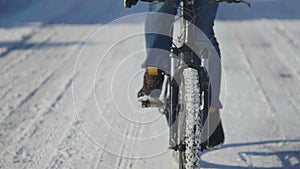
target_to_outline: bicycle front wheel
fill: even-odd
[[[201,113],[203,108],[201,101],[202,100],[198,71],[192,68],[187,68],[183,70],[181,86],[180,87],[180,97],[179,97],[182,106],[181,111],[179,114],[180,127],[179,128],[179,140],[182,145],[185,145],[185,151],[181,151],[179,154],[179,169],[200,169],[200,163],[201,143],[202,129],[203,123],[202,125],[203,114]]]

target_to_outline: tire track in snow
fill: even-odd
[[[260,85],[261,89],[264,93],[266,99],[271,109],[271,113],[273,114],[273,118],[278,124],[276,127],[280,133],[280,137],[286,138],[288,129],[282,124],[288,122],[295,125],[292,126],[297,126],[298,122],[294,119],[296,121],[291,121],[290,118],[281,113],[287,111],[292,113],[291,108],[285,106],[288,105],[287,100],[278,101],[277,98],[283,98],[288,97],[284,91],[285,90],[278,90],[281,86],[274,82],[280,81],[277,70],[286,70],[285,65],[280,63],[280,64],[273,61],[274,57],[278,57],[272,48],[265,47],[267,48],[260,47],[262,48],[256,48],[255,53],[257,55],[250,55],[253,57],[244,57],[247,61],[253,71],[256,75],[257,81]],[[263,44],[268,44],[269,41],[265,37],[261,31],[257,33],[261,35],[259,39],[255,39],[255,37],[248,37],[248,43],[254,44],[259,40]],[[250,56],[249,52],[253,48],[248,46],[248,48],[242,47],[246,55],[243,56]],[[257,29],[255,30],[260,30],[260,28],[257,24],[253,24]],[[244,34],[239,34],[240,36],[244,36]],[[244,40],[245,38],[240,37]],[[265,78],[260,78],[263,76]]]
[[[2,92],[6,90],[7,91],[11,91],[3,97],[3,102],[0,102],[0,106],[3,112],[0,115],[0,121],[6,117],[10,115],[26,102],[29,100],[33,93],[40,88],[43,84],[45,79],[49,78],[53,74],[46,69],[52,69],[53,65],[55,69],[59,64],[59,62],[64,61],[65,58],[61,60],[58,60],[58,63],[49,64],[45,68],[44,64],[28,66],[32,63],[35,63],[42,60],[49,56],[40,55],[36,52],[33,57],[27,59],[19,63],[15,71],[11,70],[0,76],[4,76],[1,84],[2,88]],[[41,36],[47,39],[52,36],[52,34],[55,30],[51,29],[50,33],[48,33],[48,36]],[[35,75],[33,80],[27,77],[33,75]],[[22,67],[27,64],[27,66],[25,66],[26,70]],[[41,42],[44,43],[46,42]]]
[[[3,129],[0,135],[2,139],[1,138],[2,144],[0,150],[3,151],[3,148],[7,148],[7,145],[11,143],[17,141],[13,138],[18,139],[18,136],[23,135],[26,137],[26,133],[29,127],[36,121],[40,118],[41,114],[49,108],[53,107],[59,98],[57,97],[62,97],[61,93],[59,93],[62,86],[68,78],[65,77],[64,74],[72,74],[72,67],[74,64],[76,59],[73,58],[74,54],[77,52],[78,48],[78,47],[72,50],[62,62],[59,66],[58,64],[54,74],[50,81],[44,85],[44,87],[37,91],[33,97],[30,102],[28,102],[21,107],[4,122],[1,124],[6,123],[2,129]],[[29,112],[38,112],[37,115]],[[48,101],[54,99],[54,103]],[[21,136],[20,140],[24,140]],[[69,86],[71,81],[68,82]]]
[[[24,132],[29,125],[41,116],[41,113],[47,109],[52,107],[57,101],[57,96],[61,96],[60,89],[67,79],[63,76],[57,73],[52,73],[44,82],[40,87],[36,88],[26,100],[28,101],[23,101],[23,104],[21,105],[4,120],[0,124],[1,128],[0,129],[0,141],[1,139],[0,151],[3,151],[3,148],[10,144],[13,138],[20,133]],[[64,66],[66,61],[71,60],[72,54],[56,69],[60,69],[61,72],[63,72]],[[38,112],[38,114],[32,113],[34,112]],[[51,92],[48,92],[50,88]],[[56,88],[58,90],[52,90]],[[54,101],[50,102],[54,99]]]
[[[42,123],[36,123],[35,127],[38,126],[38,130],[36,132],[31,138],[30,140],[36,140],[33,142],[42,142],[43,144],[36,146],[32,145],[27,142],[22,143],[27,145],[31,151],[36,154],[29,158],[32,159],[36,163],[39,168],[46,167],[53,154],[57,151],[56,148],[61,141],[67,133],[69,129],[76,120],[74,112],[73,102],[73,98],[71,96],[71,90],[69,87],[67,93],[60,96],[60,102],[58,102],[50,112],[48,112],[42,117],[43,121]],[[77,66],[77,76],[73,79],[79,87],[85,91],[81,90],[80,95],[81,96],[74,100],[78,103],[77,107],[77,111],[81,111],[82,107],[84,106],[89,95],[89,91],[93,92],[91,86],[90,86],[84,82],[88,81],[87,77],[94,72],[93,66],[92,65],[98,63],[92,60],[91,64],[87,65],[87,61],[92,58],[88,57],[84,57],[84,60],[82,60],[80,65]],[[31,164],[20,164],[21,168],[32,168]],[[66,68],[71,68],[70,71],[73,71],[74,62],[70,62]],[[46,131],[45,128],[49,127],[55,121],[54,128],[56,128]],[[61,112],[62,116],[59,115],[55,112]],[[53,144],[51,145],[46,144],[47,142]],[[66,71],[63,67],[61,71]],[[97,57],[94,58],[97,59]]]

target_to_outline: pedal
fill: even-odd
[[[165,104],[160,100],[158,99],[160,98],[153,98],[148,96],[144,96],[144,97],[139,98],[140,103],[141,101],[142,108],[146,108],[157,107],[161,107]]]
[[[159,107],[157,104],[151,103],[148,101],[142,101],[141,104],[142,104],[142,108],[146,108]]]

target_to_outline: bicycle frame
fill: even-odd
[[[168,80],[167,86],[168,94],[167,108],[169,107],[168,113],[166,113],[169,126],[169,149],[177,150],[181,152],[185,151],[185,144],[178,141],[178,129],[179,125],[177,118],[180,112],[180,105],[178,102],[179,98],[178,93],[179,95],[179,84],[181,80],[180,76],[185,68],[189,68],[189,67],[193,68],[197,70],[200,77],[199,82],[200,82],[203,90],[208,89],[209,84],[209,80],[207,70],[206,72],[207,57],[201,57],[201,62],[197,64],[194,60],[194,52],[187,44],[192,41],[193,36],[194,32],[194,26],[195,22],[194,17],[195,17],[194,8],[194,0],[182,0],[183,6],[182,14],[183,20],[182,28],[183,36],[183,44],[180,48],[172,47],[170,57],[170,74],[166,76],[168,76]]]

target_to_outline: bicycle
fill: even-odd
[[[152,100],[142,101],[142,107],[158,107],[161,113],[165,114],[169,128],[169,148],[175,152],[177,152],[177,156],[174,157],[178,159],[179,169],[200,169],[200,153],[208,147],[206,147],[207,133],[203,132],[204,123],[208,115],[210,104],[210,79],[208,73],[208,53],[204,48],[199,55],[200,63],[195,61],[193,49],[188,45],[191,41],[190,37],[193,37],[193,26],[195,23],[195,17],[194,0],[182,0],[180,7],[167,0],[158,0],[177,7],[181,8],[181,16],[183,20],[181,23],[181,33],[180,38],[182,43],[179,47],[173,44],[169,58],[170,64],[170,71],[164,75],[167,77],[163,86],[163,90],[161,93],[163,100]],[[249,3],[243,0],[212,0],[211,3],[227,2],[232,3],[245,3],[250,7]]]

